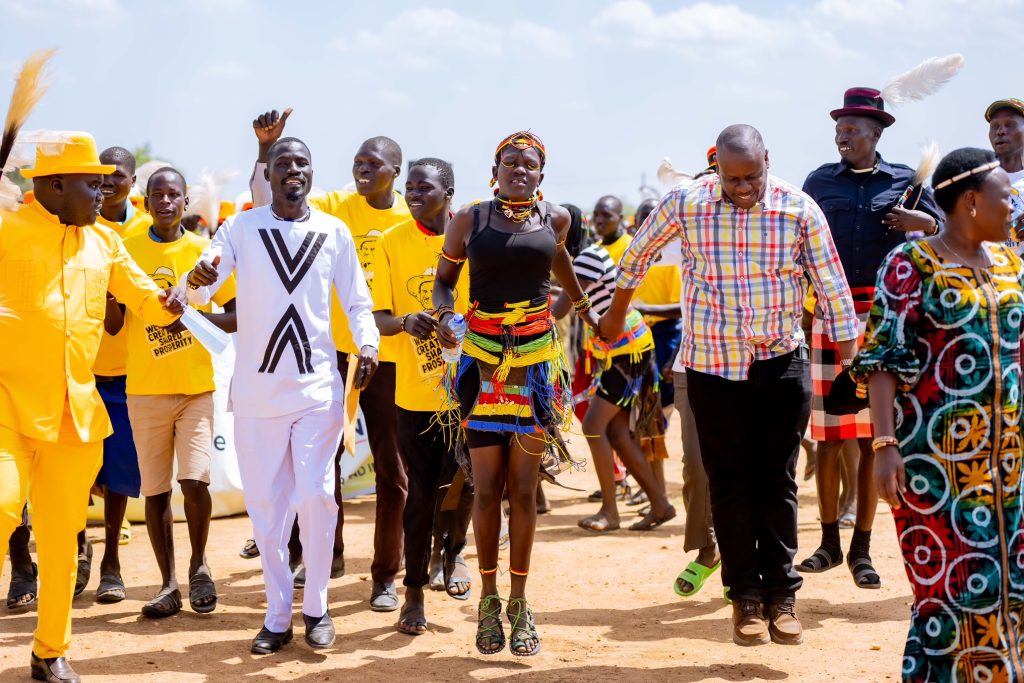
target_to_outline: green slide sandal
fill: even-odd
[[[696,595],[702,588],[707,579],[721,566],[721,560],[712,567],[707,567],[695,561],[689,563],[685,569],[678,575],[674,583],[674,592],[681,597],[686,598]],[[693,588],[689,591],[681,591],[679,584],[681,580],[690,584]]]

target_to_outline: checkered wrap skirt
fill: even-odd
[[[813,391],[811,421],[811,438],[818,441],[827,441],[873,437],[868,408],[854,415],[830,415],[825,412],[823,402],[829,391],[834,380],[842,371],[841,360],[837,344],[830,340],[825,327],[822,308],[819,304],[816,308],[812,326],[811,353],[811,374]],[[863,343],[867,319],[873,299],[873,287],[852,288],[855,307],[860,324],[859,344]]]

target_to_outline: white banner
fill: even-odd
[[[228,392],[235,359],[233,339],[223,354],[213,355],[214,377],[215,381],[213,440],[210,489],[213,517],[225,517],[246,512],[234,442],[233,415],[227,411]],[[356,423],[356,450],[355,454],[343,453],[341,461],[341,476],[343,484],[343,497],[347,499],[374,493],[374,469],[361,410]],[[132,522],[145,522],[144,498],[129,499],[126,516]],[[172,498],[172,507],[175,521],[184,521],[184,502],[180,489],[175,480]],[[95,499],[89,510],[89,520],[103,521],[102,499]]]

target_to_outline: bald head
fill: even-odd
[[[716,146],[719,155],[724,151],[742,154],[761,156],[765,151],[765,146],[760,132],[752,126],[745,124],[735,124],[727,127],[717,137]]]
[[[746,210],[751,208],[762,199],[767,185],[768,173],[768,156],[761,134],[751,126],[743,124],[736,124],[728,127],[721,132],[716,143],[717,151],[718,173],[723,193],[738,207]]]

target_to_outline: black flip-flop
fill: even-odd
[[[676,517],[677,513],[675,507],[670,505],[664,514],[660,517],[654,514],[653,509],[649,514],[644,516],[641,520],[630,525],[629,529],[636,531],[650,531],[657,528]]]
[[[198,613],[205,614],[213,612],[216,608],[218,599],[215,583],[207,567],[203,566],[190,576],[189,583],[189,599],[192,610]],[[198,601],[205,598],[213,598],[210,602],[199,605]]]
[[[795,566],[796,571],[803,573],[822,573],[840,565],[844,559],[841,550],[837,557],[823,547],[819,547],[812,555]]]
[[[848,565],[857,587],[864,589],[877,589],[881,588],[881,582],[880,578],[872,564],[870,557],[862,556],[853,557],[848,559]]]
[[[13,612],[20,612],[28,609],[37,603],[38,597],[38,565],[33,562],[30,566],[31,572],[21,568],[13,569],[6,601],[6,608]]]
[[[143,606],[142,610],[142,614],[148,618],[157,619],[169,617],[181,611],[182,607],[181,595],[179,589],[164,588],[157,595],[157,596]]]
[[[91,565],[93,553],[92,543],[87,540],[84,553],[79,553],[78,558],[78,564],[74,596],[79,596],[86,588],[91,575]]]
[[[398,632],[408,635],[415,636],[423,635],[427,630],[427,620],[426,620],[423,606],[410,606],[406,605],[403,608],[397,627]],[[421,631],[415,630],[420,627],[424,629]]]
[[[96,595],[96,602],[105,604],[116,603],[125,599],[126,595],[125,586],[121,577],[117,575],[106,574],[101,576],[100,582],[97,588]]]

